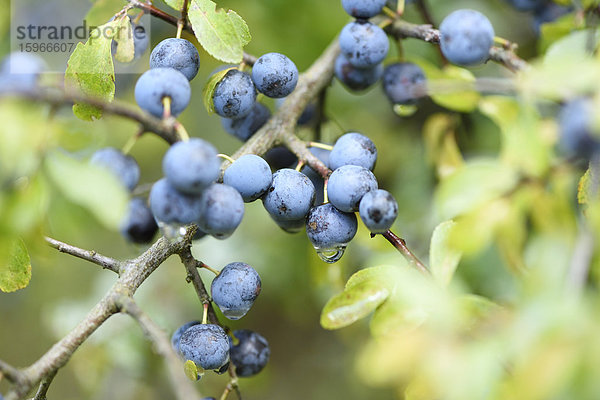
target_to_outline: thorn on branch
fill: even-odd
[[[52,247],[62,253],[68,254],[95,264],[100,266],[104,269],[110,270],[118,274],[120,273],[122,263],[119,261],[99,254],[93,250],[85,250],[68,244],[49,237],[45,237],[46,242]]]

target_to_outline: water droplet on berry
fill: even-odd
[[[342,245],[332,248],[321,248],[315,247],[317,254],[324,262],[329,263],[334,263],[340,260],[344,254],[347,245]]]

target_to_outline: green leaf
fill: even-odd
[[[124,15],[123,17],[119,18],[117,22],[116,33],[113,40],[118,43],[117,50],[115,54],[115,59],[123,63],[127,63],[133,61],[134,57],[134,40],[133,27],[128,16]]]
[[[227,69],[217,72],[210,77],[209,80],[203,89],[203,101],[206,109],[209,114],[214,114],[214,108],[213,97],[214,91],[217,85],[223,78],[227,73],[230,70],[235,68],[227,68]]]
[[[103,24],[110,20],[116,13],[122,10],[127,3],[127,1],[121,0],[96,0],[91,8],[86,15],[84,19],[88,26],[98,26]]]
[[[347,326],[368,315],[388,298],[390,291],[379,282],[365,281],[355,285],[330,299],[323,309],[320,322],[323,328],[332,330],[341,328]]]
[[[578,184],[578,188],[577,195],[578,203],[583,205],[589,203],[589,197],[592,180],[591,182],[591,172],[589,167],[584,174],[580,179]]]
[[[187,377],[192,381],[198,381],[204,373],[203,369],[198,367],[192,360],[187,360],[184,364],[184,372],[186,376]]]
[[[423,59],[416,58],[410,60],[421,67],[426,75],[429,92],[432,100],[441,106],[453,110],[463,112],[472,112],[477,106],[481,95],[473,88],[475,79],[474,75],[468,70],[457,66],[449,65],[440,69],[435,65]]]
[[[164,2],[172,8],[180,12],[183,7],[184,0],[163,0]]]
[[[216,9],[216,4],[209,0],[191,0],[191,2],[188,15],[194,32],[199,42],[208,53],[215,58],[224,62],[231,63],[241,63],[243,59],[243,47],[252,39],[247,24],[238,14],[231,10],[226,12],[222,9]]]
[[[85,44],[79,43],[69,59],[65,77],[65,85],[71,90],[76,90],[86,95],[108,102],[113,101],[115,90],[115,83],[114,66],[111,51],[112,36],[117,32],[119,21],[112,21],[96,29]],[[95,107],[83,104],[74,104],[73,111],[76,116],[84,120],[90,121],[102,117],[102,111]]]
[[[449,238],[456,223],[453,221],[444,221],[435,228],[431,239],[430,252],[430,266],[433,277],[440,283],[445,286],[449,284],[456,270],[462,254],[449,245]]]
[[[519,181],[519,176],[512,168],[495,160],[481,159],[471,161],[441,182],[435,196],[436,205],[443,219],[451,219],[459,215],[479,207],[513,189]]]
[[[31,263],[28,251],[22,239],[18,238],[5,238],[0,241],[0,290],[7,293],[22,289],[28,285],[31,278]]]
[[[552,132],[548,132],[548,126],[541,123],[539,114],[534,108],[527,104],[520,103],[518,100],[504,96],[488,96],[480,101],[480,111],[494,121],[501,131],[502,135],[502,148],[501,157],[503,161],[529,175],[540,177],[544,175],[550,166],[553,155],[553,141],[547,138],[552,136]]]
[[[554,21],[542,24],[540,28],[540,38],[538,42],[539,54],[544,54],[550,45],[569,34],[573,31],[573,27],[578,25],[578,18],[574,12],[561,17]],[[566,0],[570,3],[572,0]]]
[[[439,177],[443,178],[453,173],[465,163],[456,142],[456,137],[454,128],[457,124],[457,120],[448,114],[438,113],[429,117],[425,123],[423,129],[427,159],[429,163],[435,166]]]
[[[387,287],[389,289],[393,288],[393,284],[389,278],[393,274],[397,267],[395,266],[377,266],[379,267],[366,268],[359,271],[352,275],[347,282],[345,286],[345,290],[349,290],[358,285],[368,281],[375,282]]]
[[[79,161],[60,152],[56,152],[48,156],[45,166],[48,173],[56,185],[69,200],[87,209],[103,224],[110,229],[118,229],[122,219],[125,214],[129,196],[126,190],[116,177],[104,168]]]

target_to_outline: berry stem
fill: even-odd
[[[135,135],[131,136],[122,149],[123,154],[129,154],[139,139],[143,134],[144,133],[142,129],[140,129]]]
[[[139,13],[138,14],[134,19],[133,22],[136,26],[137,25],[140,23],[141,19],[145,14],[143,11]]]
[[[294,169],[298,172],[300,172],[305,165],[306,165],[306,161],[302,160],[301,159],[298,163],[297,167]]]
[[[308,142],[307,145],[309,147],[313,147],[322,149],[330,151],[333,149],[333,146],[331,145],[318,142]]]
[[[233,164],[236,161],[233,158],[225,154],[217,154],[217,157],[221,158],[228,161]]]
[[[175,121],[174,125],[179,137],[182,141],[189,141],[190,137],[187,131],[181,122]]]
[[[329,179],[328,178],[324,180],[323,197],[324,195],[324,204],[325,204],[329,203],[327,190],[328,188],[328,183]]]
[[[168,119],[170,116],[171,118],[171,111],[172,99],[169,97],[167,96],[162,99],[163,109],[163,119]]]
[[[209,266],[204,263],[199,261],[198,264],[198,268],[201,268],[206,269],[210,271],[216,275],[217,277],[220,273],[221,272]]]
[[[404,14],[405,8],[405,0],[398,0],[396,12],[397,15],[401,16]]]
[[[184,0],[183,3],[181,10],[181,15],[178,21],[177,22],[177,39],[181,38],[181,35],[184,28],[187,22],[188,7],[189,1],[190,0]]]
[[[398,14],[394,11],[386,6],[384,8],[383,6],[382,12],[387,16],[394,19],[398,17]]]
[[[206,304],[203,304],[203,313],[202,324],[207,324],[208,322],[208,307],[209,307],[208,303],[204,303]]]

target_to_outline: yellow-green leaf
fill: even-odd
[[[479,107],[480,111],[494,121],[501,131],[502,135],[502,148],[501,157],[503,161],[529,175],[541,177],[546,173],[550,165],[553,154],[553,141],[546,125],[542,124],[538,112],[530,105],[521,103],[516,99],[503,96],[489,96],[481,100]]]
[[[4,292],[12,292],[24,288],[28,285],[31,278],[31,263],[28,251],[22,239],[18,238],[9,238],[3,237],[0,243],[0,290]]]
[[[85,16],[85,20],[88,26],[97,26],[101,25],[105,23],[109,20],[118,12],[122,10],[127,3],[127,1],[123,0],[96,0],[91,8]]]
[[[126,190],[116,177],[104,168],[85,162],[79,161],[58,151],[48,156],[45,166],[48,173],[56,185],[69,200],[87,209],[103,224],[110,229],[118,229],[126,210],[129,195]]]
[[[115,55],[115,59],[123,63],[127,63],[133,61],[134,57],[134,39],[133,26],[130,21],[129,17],[125,15],[117,20],[118,23],[116,29],[116,33],[113,40],[118,43],[117,49]]]
[[[451,219],[461,214],[475,209],[507,192],[515,187],[519,180],[518,174],[510,167],[495,160],[482,159],[470,161],[439,184],[435,197],[437,207],[443,219]]]
[[[117,31],[119,21],[112,21],[93,30],[86,44],[78,43],[68,62],[65,78],[65,85],[68,89],[78,91],[86,95],[108,102],[113,101],[115,90],[115,83],[114,66],[111,51],[112,38]],[[102,117],[102,112],[99,108],[83,104],[74,104],[73,111],[76,116],[84,120],[90,121]]]
[[[196,365],[193,361],[189,360],[187,360],[184,364],[184,372],[186,376],[187,377],[192,381],[198,381],[205,371],[203,370]]]
[[[176,10],[180,11],[183,7],[184,0],[164,0],[164,2],[172,8]]]
[[[455,225],[455,221],[444,221],[435,228],[431,239],[430,252],[430,266],[433,277],[444,286],[449,284],[455,272],[461,257],[461,252],[453,248],[449,244],[449,240],[452,230]]]
[[[249,28],[243,19],[234,11],[230,10],[226,12],[222,9],[216,9],[216,4],[209,0],[191,0],[189,11],[188,15],[194,32],[199,42],[202,46],[210,55],[219,60],[230,63],[241,63],[243,56],[243,48],[251,39]]]
[[[390,291],[379,282],[365,281],[355,285],[330,299],[323,309],[321,316],[321,325],[326,329],[338,329],[347,326],[368,315],[388,298]]]
[[[468,112],[472,111],[476,108],[481,95],[474,89],[475,77],[469,70],[460,67],[449,65],[441,69],[435,65],[423,59],[416,58],[410,60],[421,67],[426,75],[428,90],[433,101],[442,106],[449,109],[462,112]]]
[[[214,113],[214,108],[213,97],[214,91],[217,85],[223,78],[229,70],[234,68],[227,68],[227,69],[214,73],[209,79],[207,83],[203,89],[203,101],[206,109],[210,114]]]
[[[589,168],[580,179],[578,186],[577,197],[579,204],[587,204],[589,201],[589,192],[591,180],[590,181],[591,173]]]
[[[443,178],[453,173],[464,164],[464,160],[456,142],[454,128],[457,122],[453,117],[447,114],[437,113],[428,118],[423,128],[423,132],[427,157],[428,161],[436,167],[438,176]]]

